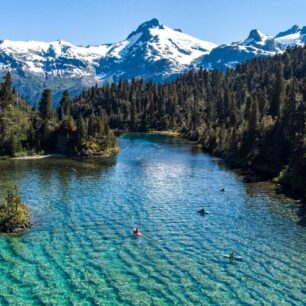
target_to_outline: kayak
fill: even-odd
[[[235,255],[233,259],[232,260],[242,261],[244,259],[240,256]],[[231,259],[230,256],[231,255],[226,254],[222,254],[222,256],[226,258]]]
[[[196,212],[202,215],[209,214],[209,212],[205,210],[206,211],[204,211],[200,209]]]
[[[139,230],[137,233],[135,227],[132,231],[135,236],[142,236],[141,232]]]

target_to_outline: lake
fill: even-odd
[[[118,138],[121,150],[115,160],[106,164],[96,160],[83,162],[63,159],[12,161],[0,161],[0,188],[8,178],[17,184],[23,199],[30,207],[35,226],[22,236],[0,236],[0,305],[174,305],[306,305],[306,229],[300,221],[298,204],[284,197],[275,195],[267,183],[245,184],[241,178],[225,167],[218,159],[195,150],[190,143],[164,136],[141,134],[126,134]],[[231,262],[224,256],[234,250],[243,260]],[[139,227],[144,236],[136,238],[130,232],[134,226]],[[202,217],[196,212],[202,206],[210,213]]]

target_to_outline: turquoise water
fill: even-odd
[[[222,167],[218,160],[194,150],[190,144],[162,136],[139,135],[135,134],[119,137],[121,151],[114,162],[107,165],[91,161],[47,160],[0,162],[1,175],[0,186],[6,178],[13,179],[19,186],[23,199],[30,206],[35,227],[20,237],[0,236],[0,305],[6,305],[230,305],[306,305],[306,228],[299,224],[298,205],[292,201],[272,194],[266,184],[254,184],[246,186],[233,172]],[[231,263],[222,255],[234,249],[244,260]],[[132,226],[138,226],[144,234],[141,238],[132,237],[131,230]],[[202,206],[211,213],[203,217],[195,212]],[[226,188],[224,194],[218,190],[222,187]]]

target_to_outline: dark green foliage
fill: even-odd
[[[302,59],[306,59],[306,48],[294,48],[272,58],[256,58],[224,73],[219,71],[191,71],[178,77],[174,82],[162,84],[146,83],[142,80],[122,81],[101,87],[96,86],[82,92],[80,96],[71,101],[68,92],[64,92],[59,108],[53,114],[51,90],[45,89],[39,107],[39,113],[29,108],[24,101],[19,101],[12,89],[9,74],[1,87],[2,97],[0,101],[0,154],[12,156],[28,150],[38,151],[44,150],[68,154],[94,155],[106,151],[115,146],[115,138],[109,128],[134,131],[163,130],[174,130],[180,132],[186,138],[198,141],[205,150],[221,156],[243,167],[252,168],[267,178],[278,178],[279,182],[288,186],[297,195],[305,194],[305,172],[300,170],[305,166],[305,142],[306,66]]]
[[[23,203],[21,199],[17,188],[15,185],[9,184],[6,191],[6,195],[4,201],[0,205],[0,232],[12,233],[23,232],[27,228],[31,226],[30,219],[30,213],[28,207]]]
[[[306,64],[300,59],[306,58],[306,48],[292,48],[282,55],[278,55],[273,58],[257,58],[238,66],[236,70],[230,70],[225,74],[219,71],[208,71],[201,69],[197,72],[191,71],[179,77],[173,83],[155,84],[150,82],[145,84],[143,80],[121,81],[117,84],[108,85],[100,88],[96,87],[84,91],[74,102],[72,106],[72,114],[81,113],[90,116],[92,112],[96,113],[102,110],[107,113],[112,128],[136,131],[146,131],[150,129],[179,131],[184,137],[198,141],[202,144],[204,149],[219,155],[243,167],[250,167],[269,179],[277,176],[281,173],[289,173],[285,177],[289,180],[293,177],[292,173],[296,173],[296,164],[304,160],[305,145]],[[88,130],[91,131],[95,123],[95,119],[90,117]],[[300,184],[296,194],[305,192],[305,184]]]
[[[42,97],[39,104],[39,111],[44,119],[51,118],[52,114],[52,93],[50,89],[45,89],[43,92]]]
[[[71,114],[71,102],[68,92],[65,91],[58,109],[55,114],[52,110],[52,93],[50,89],[44,89],[40,103],[38,112],[24,101],[17,96],[17,93],[8,90],[10,82],[9,73],[4,83],[0,85],[0,93],[9,93],[4,95],[5,99],[0,100],[0,155],[15,156],[20,156],[45,152],[53,152],[74,155],[100,155],[107,151],[107,155],[111,149],[116,147],[116,143],[114,135],[109,129],[107,116],[105,112],[99,111],[82,116],[80,113]],[[90,145],[86,144],[89,140]]]
[[[86,124],[84,119],[82,115],[83,114],[80,114],[77,120],[77,125],[76,123],[77,131],[78,144],[82,144],[83,141],[87,139],[87,135]]]
[[[24,150],[32,146],[29,141],[29,133],[31,125],[31,107],[15,94],[11,92],[9,100],[0,100],[0,155],[4,155],[13,156]],[[3,92],[3,87],[6,84],[2,84],[2,86],[0,84],[0,91]]]
[[[272,86],[272,96],[270,106],[270,113],[274,118],[281,115],[281,111],[283,106],[284,94],[284,82],[283,69],[283,65],[281,61],[280,61],[276,63],[275,74],[274,80]]]
[[[64,117],[69,117],[71,114],[71,101],[69,95],[69,93],[66,89],[63,93],[63,96],[61,100],[58,108],[58,112],[59,120],[63,120],[66,118]]]
[[[7,105],[11,99],[12,95],[12,81],[10,72],[8,72],[5,78],[5,80],[1,88],[0,93],[0,100],[3,101],[4,104]]]
[[[4,198],[4,203],[1,204],[0,209],[0,227],[1,227],[14,217],[17,213],[18,209],[18,207],[22,204],[20,196],[16,186],[10,185],[9,185],[7,189],[7,191],[5,199]]]

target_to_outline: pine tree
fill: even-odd
[[[45,89],[43,92],[42,97],[39,104],[39,110],[43,118],[48,119],[50,119],[52,115],[52,93],[50,89]]]
[[[65,90],[63,93],[62,99],[61,99],[58,110],[58,114],[59,120],[64,120],[65,117],[69,117],[71,114],[71,102],[68,90]]]
[[[302,82],[302,87],[301,89],[303,100],[306,104],[306,78],[305,76]]]
[[[273,118],[281,116],[282,108],[284,101],[284,87],[285,87],[284,83],[283,70],[283,66],[281,62],[280,61],[277,65],[275,75],[275,80],[273,85],[272,96],[270,107],[270,114],[271,114]]]
[[[80,114],[77,120],[76,124],[77,130],[76,129],[77,135],[77,136],[79,144],[80,144],[87,138],[87,134],[85,121],[82,115],[83,114]]]
[[[249,122],[249,126],[250,130],[254,131],[258,131],[257,130],[259,126],[259,113],[258,100],[256,99],[253,103],[251,109],[251,114]]]
[[[15,156],[15,154],[21,150],[21,145],[19,140],[16,135],[17,134],[11,134],[8,140],[8,147],[9,155],[11,156]]]
[[[297,88],[296,81],[297,80],[293,79],[290,85],[290,86],[287,99],[286,107],[286,111],[284,117],[284,122],[285,132],[287,136],[289,142],[295,142],[296,138],[296,134],[298,127],[298,115],[296,109],[297,111],[297,100],[296,96]]]
[[[136,100],[132,99],[131,106],[131,114],[130,125],[130,129],[133,131],[135,131],[136,127],[136,108],[135,101]]]
[[[96,115],[92,114],[89,116],[88,123],[88,136],[95,136],[96,130],[96,123],[95,116]]]
[[[1,88],[0,95],[0,100],[2,100],[3,101],[5,106],[8,105],[12,97],[12,81],[10,72],[9,71],[6,75],[5,80]]]

